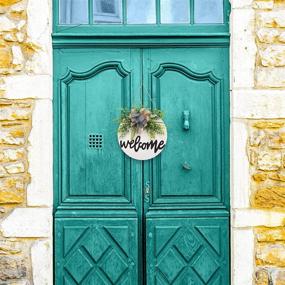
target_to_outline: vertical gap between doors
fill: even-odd
[[[144,201],[145,192],[144,194],[145,188],[145,163],[146,162],[142,161],[142,201],[141,205],[142,211],[142,220],[141,218],[142,224],[142,255],[142,284],[145,285],[147,284],[147,276],[146,257],[146,228],[145,207],[145,199]],[[142,88],[140,88],[141,96],[141,103],[144,108],[144,103],[145,105],[144,98],[144,49],[140,49],[140,62],[141,60],[140,69],[141,67],[140,76],[141,84]]]

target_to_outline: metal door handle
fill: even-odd
[[[190,164],[188,162],[184,162],[182,165],[183,169],[188,170],[186,171],[190,171],[192,169]]]
[[[190,129],[190,111],[188,110],[184,110],[183,113],[183,129],[187,131]]]

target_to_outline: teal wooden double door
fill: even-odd
[[[111,284],[134,285],[138,284],[159,285],[169,284],[184,285],[230,285],[229,270],[229,215],[228,154],[229,120],[228,47],[172,47],[159,48],[100,47],[55,49],[55,126],[55,196],[55,283],[59,285],[107,285]],[[142,106],[162,109],[168,133],[168,142],[162,154],[152,160],[143,162],[130,159],[120,150],[117,140],[118,119],[122,108],[130,108],[134,106]],[[190,129],[184,130],[183,111],[190,111]]]

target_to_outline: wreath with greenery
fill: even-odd
[[[152,110],[145,108],[141,107],[141,108],[123,109],[121,113],[119,121],[120,125],[118,130],[121,137],[124,137],[127,133],[131,132],[131,137],[133,138],[143,130],[145,130],[151,138],[155,138],[155,136],[160,134],[164,134],[164,125],[162,121],[163,115],[162,111],[157,109]]]

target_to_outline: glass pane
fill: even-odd
[[[155,24],[156,22],[156,17],[155,0],[127,0],[127,23],[130,24]]]
[[[178,0],[180,1],[174,0],[161,0],[161,5],[160,3],[161,9],[161,23],[189,23],[190,21],[190,13],[189,0]]]
[[[195,0],[195,23],[223,23],[223,0]]]
[[[97,23],[122,23],[122,1],[120,0],[94,0],[94,22]]]
[[[60,16],[59,23],[62,24],[88,24],[88,0],[59,0],[59,18]]]

